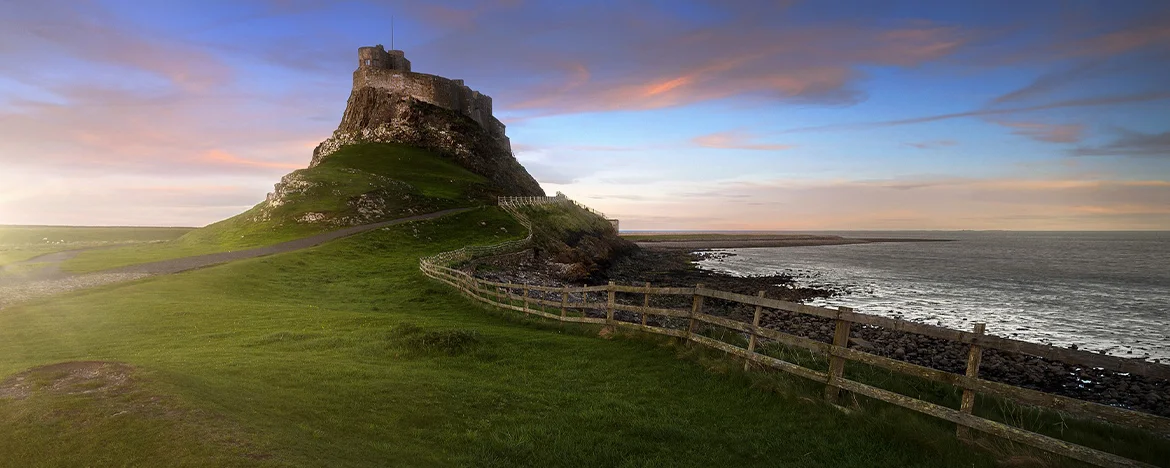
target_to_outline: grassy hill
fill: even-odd
[[[483,177],[468,171],[451,160],[422,149],[399,144],[369,143],[347,146],[312,168],[298,170],[284,177],[272,197],[241,214],[187,233],[174,241],[152,245],[84,252],[63,265],[64,270],[74,272],[89,272],[152,261],[270,245],[348,226],[370,223],[453,208],[494,204],[500,190]]]
[[[924,466],[1077,466],[1005,443],[982,451],[957,442],[952,424],[885,404],[847,413],[823,402],[820,387],[784,373],[750,372],[724,354],[653,337],[621,334],[604,340],[595,326],[539,322],[483,306],[420,274],[418,258],[471,245],[494,244],[524,236],[525,230],[505,211],[491,206],[445,217],[382,228],[310,249],[82,291],[5,308],[0,319],[0,466],[697,466]],[[394,145],[351,146],[321,165],[287,175],[275,197],[238,216],[189,233],[169,243],[89,253],[73,267],[99,269],[113,265],[269,244],[347,225],[464,206],[491,204],[497,190],[482,178],[425,151]],[[560,205],[523,208],[535,225],[535,245],[548,253],[570,255],[620,245],[606,222],[578,207]],[[1089,434],[1146,461],[1169,460],[1170,446],[1144,435],[1114,439],[1119,430]],[[908,395],[938,392],[937,385],[907,389]]]
[[[958,444],[951,425],[903,411],[845,414],[804,393],[772,393],[791,376],[737,372],[739,364],[655,339],[600,339],[594,327],[541,324],[485,308],[418,273],[418,257],[471,244],[491,244],[521,235],[522,229],[500,209],[488,208],[450,217],[377,230],[312,249],[88,291],[7,309],[0,316],[0,454],[0,466],[741,466],[995,466],[992,456]]]

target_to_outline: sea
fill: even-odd
[[[815,306],[849,306],[859,312],[887,316],[970,331],[976,322],[986,323],[988,334],[1127,357],[1170,363],[1170,232],[862,231],[802,232],[857,238],[950,239],[950,242],[913,242],[801,247],[719,249],[722,254],[699,262],[699,267],[740,276],[782,274],[793,275],[801,286],[823,287],[841,291],[838,296],[814,301]]]

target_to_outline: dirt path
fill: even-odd
[[[157,275],[175,273],[245,259],[295,251],[312,247],[341,238],[384,227],[416,221],[431,219],[472,210],[474,208],[459,208],[365,225],[351,227],[264,247],[179,258],[123,267],[87,274],[71,274],[60,270],[60,263],[78,254],[81,250],[53,253],[5,266],[0,272],[0,310],[10,305],[29,300],[70,291]],[[18,268],[31,265],[38,267],[25,273],[15,272]]]

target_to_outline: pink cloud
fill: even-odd
[[[905,145],[920,149],[930,149],[957,145],[957,141],[946,139],[934,140],[918,142],[913,142],[905,143]]]
[[[1062,44],[1058,46],[1065,54],[1077,56],[1111,56],[1153,46],[1163,46],[1170,45],[1170,13],[1163,12],[1159,15],[1139,19],[1137,23],[1126,25],[1120,28]]]
[[[478,26],[455,31],[427,46],[422,52],[476,70],[497,70],[498,79],[516,83],[495,97],[503,109],[544,116],[567,113],[659,109],[733,97],[756,103],[790,101],[838,104],[856,102],[865,96],[856,88],[866,66],[914,66],[952,55],[973,39],[971,32],[953,25],[919,21],[890,24],[853,20],[813,23],[790,20],[781,7],[730,2],[712,6],[726,19],[700,27],[678,16],[673,9],[635,3],[604,7],[588,5],[572,9],[569,15],[562,9],[544,11],[538,6],[511,11],[488,11],[477,19]],[[606,24],[614,34],[599,34],[598,24]]]
[[[764,150],[775,151],[791,149],[793,145],[767,143],[759,143],[755,142],[759,137],[746,132],[730,131],[699,136],[692,139],[692,143],[701,147],[708,148],[749,150]]]
[[[66,58],[98,65],[142,71],[161,77],[177,88],[185,90],[204,90],[227,83],[232,79],[233,69],[217,57],[203,48],[157,35],[149,35],[127,25],[92,3],[71,3],[54,7],[22,9],[10,16],[0,17],[0,43],[20,44],[5,51],[20,59],[9,62],[11,68],[0,65],[0,69],[17,77],[32,80],[38,80],[39,65],[57,63]]]
[[[1050,124],[1035,122],[1011,122],[1001,121],[997,124],[1013,129],[1011,133],[1044,142],[1061,143],[1074,143],[1083,140],[1085,128],[1084,124]]]
[[[204,154],[203,159],[210,162],[229,165],[250,167],[269,168],[287,169],[292,170],[304,168],[306,164],[300,164],[266,161],[252,160],[238,157],[218,149],[213,149]]]

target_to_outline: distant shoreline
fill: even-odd
[[[900,242],[950,242],[954,239],[881,238],[849,238],[838,236],[787,234],[781,235],[769,234],[635,234],[621,236],[634,242],[640,247],[654,249],[708,249],[731,248],[778,247],[843,245]]]

